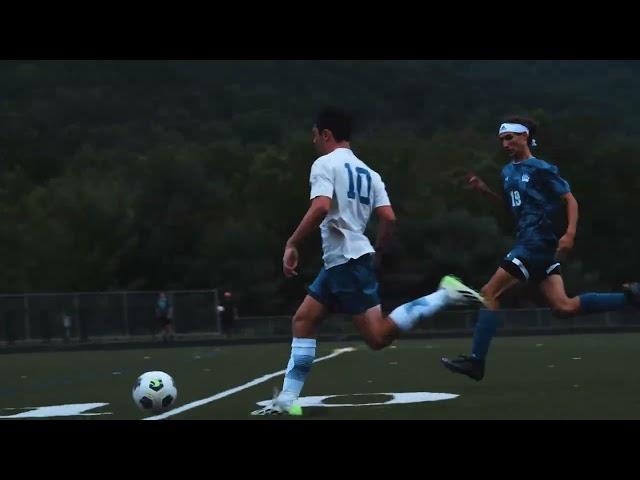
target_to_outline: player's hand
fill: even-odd
[[[465,176],[464,180],[467,182],[465,188],[470,189],[481,192],[488,192],[489,189],[484,181],[479,177],[472,172],[468,172]]]
[[[297,276],[298,274],[296,270],[298,264],[299,256],[298,251],[296,247],[291,245],[286,245],[283,257],[283,272],[285,277],[289,278],[293,276]]]
[[[571,233],[566,233],[559,239],[556,254],[556,259],[559,261],[565,261],[569,253],[573,249],[575,238],[575,234]]]

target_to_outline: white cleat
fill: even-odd
[[[446,290],[448,294],[450,303],[454,305],[463,305],[486,306],[486,303],[483,297],[477,292],[464,284],[456,276],[448,275],[442,278],[439,285],[439,288]]]
[[[302,416],[302,409],[295,401],[295,399],[288,399],[281,395],[278,389],[274,387],[273,398],[271,404],[252,412],[251,415],[280,415],[287,414],[293,416]]]
[[[282,409],[274,405],[269,405],[259,409],[251,412],[251,415],[255,416],[276,415],[281,415],[285,412]]]

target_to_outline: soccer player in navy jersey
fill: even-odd
[[[515,116],[506,119],[499,127],[498,139],[511,161],[501,170],[503,196],[497,195],[479,178],[473,174],[466,175],[470,187],[510,209],[517,231],[515,245],[506,256],[493,276],[481,290],[487,308],[479,311],[473,339],[472,356],[463,355],[454,359],[443,357],[441,361],[445,367],[454,372],[464,374],[477,381],[484,377],[485,363],[491,340],[496,331],[498,320],[499,296],[519,282],[535,282],[555,315],[564,318],[598,312],[618,310],[630,305],[640,306],[640,284],[636,282],[623,285],[623,293],[588,293],[573,297],[567,297],[561,273],[561,263],[574,245],[578,218],[578,204],[571,191],[569,183],[559,175],[558,168],[532,155],[531,148],[536,146],[534,136],[538,126],[531,118]],[[566,230],[559,231],[554,220],[562,212],[566,213]]]

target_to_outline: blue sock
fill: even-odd
[[[473,340],[472,354],[476,359],[484,360],[487,355],[491,341],[497,330],[498,316],[496,311],[483,309],[478,312],[478,319],[475,328]]]
[[[580,308],[582,313],[593,313],[611,311],[622,309],[628,304],[625,295],[622,293],[587,293],[579,296],[580,302]]]
[[[389,318],[397,325],[400,330],[407,331],[415,327],[418,322],[424,318],[432,316],[447,306],[449,298],[446,290],[440,289],[432,294],[422,297],[406,304],[400,306],[395,309],[389,314]]]
[[[282,394],[293,399],[298,398],[314,360],[316,352],[316,338],[298,338],[294,337],[292,343],[291,355],[288,363],[285,375]]]

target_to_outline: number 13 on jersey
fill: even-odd
[[[370,173],[367,169],[360,167],[355,168],[356,181],[354,186],[354,175],[350,163],[345,163],[344,165],[347,171],[349,179],[349,189],[347,193],[348,198],[352,199],[356,199],[356,190],[354,187],[357,187],[357,191],[359,202],[365,205],[370,205],[371,181],[371,177]],[[366,178],[366,182],[367,186],[365,191],[366,195],[363,195],[362,177]]]

